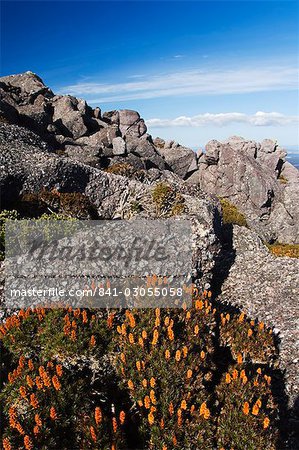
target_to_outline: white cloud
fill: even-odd
[[[280,90],[286,90],[297,89],[298,85],[298,71],[297,67],[284,66],[276,66],[263,67],[255,66],[234,69],[194,70],[187,70],[180,72],[167,73],[145,77],[139,80],[138,79],[127,82],[109,83],[86,82],[65,86],[58,90],[62,93],[85,97],[91,103],[99,103],[147,99],[186,95],[213,95],[256,92]]]
[[[172,127],[200,127],[209,125],[210,126],[219,126],[221,127],[229,125],[233,123],[239,123],[248,124],[252,126],[284,126],[292,124],[299,124],[299,116],[288,116],[275,112],[265,112],[259,111],[252,115],[248,115],[243,113],[234,112],[230,113],[223,113],[213,114],[209,113],[201,114],[191,117],[181,116],[174,119],[165,119],[153,118],[146,121],[147,126],[159,128]]]

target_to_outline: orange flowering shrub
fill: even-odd
[[[233,315],[221,313],[220,316],[220,338],[222,345],[229,347],[233,357],[236,361],[241,358],[243,360],[248,360],[266,363],[273,362],[277,357],[277,350],[275,346],[274,337],[271,329],[266,327],[263,322],[257,323],[247,318],[245,314],[243,313]]]
[[[230,366],[228,372],[224,374],[221,381],[216,389],[217,397],[221,406],[221,411],[218,419],[217,436],[217,442],[220,448],[232,448],[242,450],[246,448],[251,448],[253,442],[256,449],[276,449],[278,436],[276,425],[277,415],[277,407],[274,402],[271,387],[271,377],[259,368],[257,369],[252,366],[247,367],[243,364]],[[231,378],[228,384],[228,375]]]
[[[127,311],[124,322],[116,326],[117,335],[116,345],[119,349],[119,353],[116,363],[116,367],[122,380],[122,385],[128,386],[130,398],[138,407],[138,413],[141,419],[140,429],[146,444],[146,448],[158,449],[173,448],[175,442],[179,449],[187,448],[188,442],[192,442],[195,448],[212,448],[214,424],[210,411],[214,408],[208,388],[212,375],[214,346],[212,340],[212,332],[215,326],[214,312],[209,301],[205,299],[195,301],[196,307],[182,310],[166,309]]]
[[[271,365],[276,363],[277,354],[272,333],[265,325],[251,320],[243,313],[221,312],[220,305],[214,305],[206,291],[202,297],[196,297],[191,308],[176,309],[97,311],[74,309],[47,310],[40,308],[12,313],[0,326],[3,363],[0,368],[3,387],[0,398],[3,409],[1,425],[3,431],[2,446],[4,450],[23,449],[62,449],[123,450],[128,448],[158,450],[188,449],[192,450],[233,449],[274,449],[278,438],[277,428],[278,412],[272,394],[276,383],[271,378]]]

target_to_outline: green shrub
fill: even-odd
[[[274,450],[277,446],[278,432],[277,422],[279,412],[274,399],[275,381],[271,379],[271,367],[276,364],[277,355],[272,331],[263,324],[249,319],[242,313],[224,313],[210,301],[210,293],[204,292],[202,296],[195,296],[191,308],[132,310],[121,311],[66,309],[49,310],[41,308],[22,310],[9,316],[0,327],[0,337],[5,351],[9,356],[0,368],[3,384],[0,400],[3,405],[2,427],[4,449],[23,448],[34,450],[58,448],[69,450],[76,448],[99,450],[136,448],[150,450],[205,450],[233,448],[237,450],[252,449]]]
[[[156,208],[156,213],[157,217],[168,217],[183,214],[187,211],[186,210],[185,201],[182,195],[176,191],[173,187],[168,184],[164,182],[159,182],[161,183],[156,184],[152,191],[152,198]]]
[[[245,217],[243,213],[240,212],[236,206],[232,204],[229,200],[224,198],[220,198],[221,207],[222,209],[223,219],[223,223],[226,224],[234,224],[247,227],[247,222]]]

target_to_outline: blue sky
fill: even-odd
[[[5,75],[30,70],[39,74],[56,93],[69,93],[85,99],[93,106],[99,106],[104,110],[128,108],[138,110],[146,120],[151,134],[178,141],[192,147],[203,145],[212,138],[222,140],[235,134],[258,140],[268,137],[276,139],[283,145],[299,146],[298,127],[298,1],[210,1],[185,2],[159,1],[109,2],[101,1],[1,2],[1,74]]]

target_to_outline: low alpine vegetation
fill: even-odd
[[[62,449],[161,449],[234,449],[239,450],[259,448],[274,449],[278,441],[277,422],[279,418],[270,371],[277,357],[272,331],[262,323],[253,322],[242,313],[223,313],[211,300],[211,292],[194,296],[193,307],[177,309],[117,310],[45,309],[41,308],[15,311],[5,321],[0,329],[4,360],[1,376],[4,382],[1,397],[3,412],[1,420],[3,431],[2,445],[5,450],[20,449],[32,450],[57,448]],[[219,358],[219,348],[226,351]]]

